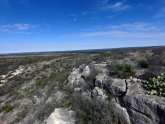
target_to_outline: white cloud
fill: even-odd
[[[18,30],[27,30],[31,28],[32,27],[34,27],[32,25],[28,24],[14,24],[13,26]]]
[[[29,34],[31,31],[40,27],[39,25],[25,24],[17,23],[15,24],[8,24],[0,25],[0,33],[17,34]]]
[[[90,28],[89,28],[85,31],[95,31],[93,30],[98,31],[102,30],[105,31],[103,30],[114,31],[123,31],[138,32],[150,32],[148,31],[153,32],[163,31],[165,30],[165,26],[162,25],[164,24],[154,23],[150,23],[140,22],[136,22],[134,23],[125,23],[116,25],[112,25],[112,24],[102,26],[100,25],[94,26]]]
[[[127,23],[119,25],[110,25],[106,27],[113,30],[123,30],[134,31],[132,32],[136,31],[134,32],[139,31],[144,31],[142,32],[147,31],[153,31],[159,29],[157,26],[151,23],[135,22],[137,23]]]
[[[95,25],[94,30],[90,30],[80,33],[73,34],[67,35],[73,37],[90,38],[97,38],[95,37],[103,38],[107,38],[124,39],[128,39],[132,40],[136,39],[141,40],[139,39],[147,40],[151,39],[152,40],[161,39],[165,40],[165,31],[162,29],[164,28],[163,26],[161,30],[160,28],[161,27],[156,24],[148,23],[142,23],[136,22],[138,23],[123,24],[119,25],[115,25],[99,26],[98,27],[96,26]]]
[[[125,4],[122,2],[117,2],[111,5],[107,4],[109,3],[107,2],[103,4],[101,8],[103,10],[109,10],[118,11],[122,11],[127,9],[130,8],[130,5]]]
[[[81,33],[72,35],[72,36],[81,37],[104,37],[119,38],[130,38],[128,39],[135,38],[139,38],[137,39],[144,38],[164,38],[165,40],[165,32],[159,33],[146,33],[136,32],[136,33],[134,32],[130,33],[132,32],[118,31],[97,31],[97,32]]]

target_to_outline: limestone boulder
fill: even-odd
[[[72,87],[76,87],[80,85],[85,85],[84,79],[82,77],[81,69],[79,68],[75,69],[75,67],[69,76],[68,79],[68,85],[70,85]]]
[[[95,84],[94,82],[95,86],[95,87],[99,87],[102,88],[109,82],[108,79],[109,79],[106,73],[99,73],[95,78]]]
[[[86,78],[90,76],[90,71],[91,73],[90,67],[88,65],[84,67],[86,68],[83,69],[83,71],[81,75]]]
[[[104,90],[98,87],[95,87],[92,91],[91,96],[94,100],[95,99],[100,102],[104,102],[107,98],[107,95],[106,95]]]
[[[125,81],[126,80],[118,79],[110,79],[112,80],[108,80],[110,81],[106,87],[107,91],[114,96],[120,96],[124,95],[127,91],[127,87]]]
[[[75,116],[75,112],[74,111],[63,108],[56,108],[54,112],[52,113],[51,114],[47,120],[46,124],[75,124],[76,122]]]

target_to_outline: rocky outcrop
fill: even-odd
[[[105,87],[109,93],[110,93],[114,96],[121,96],[125,94],[127,89],[126,86],[125,80],[119,79],[115,79],[117,78],[113,79],[108,83],[110,84]]]
[[[94,100],[95,99],[100,102],[102,102],[106,100],[107,99],[107,95],[106,95],[104,90],[98,87],[96,87],[92,90],[91,95],[91,96]]]
[[[120,124],[164,124],[165,122],[165,98],[160,97],[156,96],[151,96],[147,95],[145,90],[142,87],[142,83],[144,83],[144,81],[136,78],[125,79],[121,79],[113,78],[108,75],[108,70],[106,66],[106,63],[96,64],[97,63],[93,63],[86,66],[79,68],[73,70],[68,79],[68,85],[71,85],[76,93],[79,93],[88,98],[94,99],[100,102],[109,102],[110,104],[110,108],[113,112],[119,119]],[[97,70],[98,74],[93,78],[95,78],[94,82],[89,82],[94,85],[93,86],[93,90],[90,91],[80,86],[88,85],[88,81],[84,80],[84,77],[90,77],[90,76],[94,69],[95,72]]]
[[[119,118],[119,122],[122,124],[131,124],[130,118],[126,108],[123,107],[115,101],[114,103],[113,99],[110,103],[111,107],[110,105],[110,108],[114,114],[113,116],[117,116]],[[113,122],[111,123],[113,124]]]
[[[68,80],[70,86],[73,87],[77,87],[81,85],[82,88],[84,84],[85,86],[85,82],[83,78],[82,79],[83,76],[87,77],[89,75],[90,71],[91,70],[84,69],[84,71],[81,70],[81,68],[75,69],[77,68],[73,68],[73,70],[71,74],[69,75]]]
[[[152,97],[148,95],[142,94],[138,94],[131,96],[132,95],[127,95],[123,97],[125,98],[120,98],[119,100],[122,107],[126,108],[132,123],[133,124],[164,124],[165,120],[165,104],[165,100],[162,101],[162,100]]]
[[[151,96],[144,93],[146,92],[142,89],[138,80],[133,80],[134,79],[130,80],[126,80],[128,87],[127,85],[128,89],[127,92],[123,97],[119,98],[119,103],[122,107],[126,108],[132,123],[133,124],[138,124],[136,123],[143,124],[145,123],[150,124],[164,124],[165,122],[165,99],[157,96]]]
[[[75,124],[76,122],[75,118],[75,114],[74,111],[68,110],[69,109],[60,108],[56,108],[54,112],[52,113],[51,114],[47,120],[46,124]]]
[[[95,78],[95,82],[94,83],[95,87],[99,87],[102,88],[106,86],[106,84],[107,86],[109,82],[109,78],[106,73],[99,73]]]
[[[86,66],[85,67],[83,70],[82,74],[80,74],[86,78],[89,76],[90,76],[90,69],[88,65]]]
[[[94,83],[96,87],[98,87],[102,88],[106,90],[112,95],[116,96],[120,96],[126,93],[126,84],[125,80],[115,78],[111,78],[105,73],[100,73],[96,76],[95,81],[95,83]]]

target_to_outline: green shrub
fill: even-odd
[[[4,95],[6,92],[6,90],[5,89],[0,87],[0,96]]]
[[[154,55],[159,55],[163,54],[165,50],[163,49],[165,48],[155,48],[157,49],[153,49],[152,51]]]
[[[112,53],[109,51],[102,53],[103,57],[108,58],[112,56]]]
[[[22,81],[23,79],[23,77],[22,76],[18,76],[18,75],[14,77],[14,80],[17,81]]]
[[[16,115],[12,123],[9,124],[15,124],[21,121],[21,119],[22,121],[24,117],[25,118],[28,113],[28,110],[23,109],[22,111],[21,109],[21,111],[17,113],[17,117]]]
[[[118,123],[114,123],[118,120],[117,119],[114,115],[110,108],[110,105],[107,103],[98,103],[97,101],[89,99],[87,99],[82,96],[78,94],[75,94],[71,96],[70,99],[72,107],[72,108],[76,113],[77,118],[78,122],[76,123],[81,124],[110,124],[111,122],[115,122],[113,123],[116,124]]]
[[[156,95],[165,97],[165,74],[162,74],[158,76],[150,79],[145,85],[146,89],[147,88],[149,96],[150,95]]]
[[[150,79],[158,76],[162,73],[164,73],[164,67],[162,66],[150,66],[145,72],[142,76],[141,74],[141,78],[145,80],[150,80]]]
[[[47,119],[54,110],[54,109],[59,107],[59,105],[58,101],[57,101],[53,99],[51,103],[46,103],[40,106],[35,113],[35,118],[36,118],[41,121],[44,121],[42,120]]]
[[[69,108],[70,106],[70,101],[65,99],[63,100],[62,100],[60,105],[61,105],[62,108]]]
[[[147,60],[150,66],[165,66],[165,55],[163,54],[161,55],[154,55],[148,58]]]
[[[36,85],[37,87],[41,87],[42,88],[46,86],[48,81],[47,77],[44,75],[42,77],[37,79],[36,81]]]
[[[6,112],[6,113],[12,111],[14,107],[14,106],[8,103],[7,103],[2,106],[2,110]]]
[[[139,63],[140,67],[145,68],[149,68],[149,63],[145,60],[139,60],[138,65]]]
[[[117,75],[117,77],[122,78],[128,78],[132,76],[133,77],[134,77],[136,73],[135,70],[135,64],[133,62],[127,61],[118,61],[113,63],[111,69],[112,67],[112,74]]]
[[[29,110],[30,112],[31,108],[33,111],[35,108],[36,107],[32,104],[30,103],[28,104],[24,104],[20,105],[20,109],[23,110],[21,109]]]

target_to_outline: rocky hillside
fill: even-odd
[[[92,117],[96,120],[91,121],[91,123],[109,123],[116,124],[114,123],[129,124],[164,124],[165,122],[165,98],[156,96],[147,95],[146,92],[143,87],[144,83],[146,83],[145,81],[137,78],[133,78],[123,79],[111,77],[109,74],[110,68],[108,68],[106,63],[103,63],[97,64],[93,62],[88,65],[82,65],[78,68],[74,68],[68,78],[68,84],[73,90],[73,95],[79,96],[76,100],[83,99],[89,101],[93,103],[99,105],[96,107],[100,107],[100,111],[102,115],[103,116],[101,120],[97,120],[97,118],[97,115],[96,115]],[[106,109],[112,114],[108,115],[103,115],[108,113],[105,111],[101,109],[102,104],[106,104]],[[79,114],[81,114],[76,108],[72,108]],[[90,82],[90,78],[92,78],[94,82]],[[80,106],[84,107],[82,102]],[[103,118],[107,116],[110,116],[107,118]],[[77,104],[79,103],[75,103],[73,104]],[[95,113],[91,113],[89,114],[93,114]]]
[[[19,56],[11,57],[13,56],[0,57],[0,124],[77,124],[75,123],[82,124],[165,124],[165,53],[164,49],[155,48],[157,49],[131,49],[107,51],[75,53],[71,53],[37,56]]]

